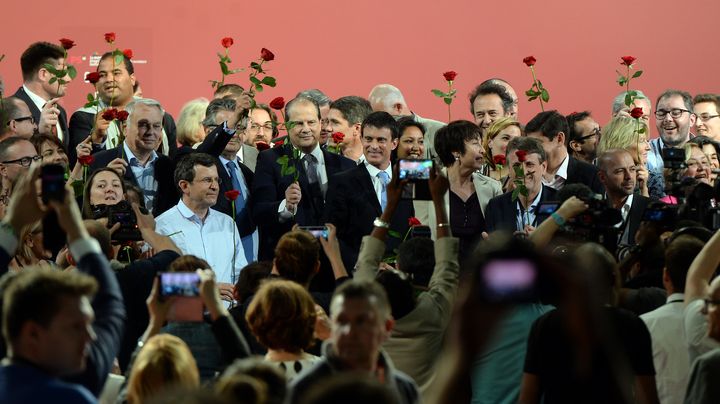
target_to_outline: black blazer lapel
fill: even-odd
[[[21,86],[14,95],[16,97],[23,100],[27,105],[30,110],[33,117],[36,123],[39,123],[40,119],[41,112],[29,96],[25,91],[23,87]]]
[[[382,215],[382,211],[381,206],[378,200],[372,180],[368,171],[365,165],[361,164],[355,169],[355,173],[356,178],[360,185],[360,189],[362,189],[364,193],[364,198],[366,201],[370,201],[370,203],[373,207],[377,216],[378,217]]]

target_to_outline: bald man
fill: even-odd
[[[372,107],[373,111],[383,111],[388,113],[397,119],[408,116],[412,116],[415,121],[423,124],[426,130],[424,136],[425,158],[432,158],[437,157],[434,148],[434,140],[436,131],[447,124],[431,119],[423,118],[411,111],[401,91],[396,87],[390,84],[378,84],[372,90],[368,98]]]

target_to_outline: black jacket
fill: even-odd
[[[576,183],[580,183],[589,187],[594,193],[602,195],[605,191],[604,187],[600,181],[598,175],[598,171],[597,167],[574,158],[568,155],[569,160],[565,185]]]
[[[635,236],[642,221],[645,210],[651,200],[650,198],[634,193],[633,200],[624,230],[628,232],[627,245],[636,245]]]
[[[488,232],[491,232],[500,230],[513,232],[517,230],[517,201],[512,201],[512,192],[508,192],[493,198],[489,202],[486,210],[485,217]],[[555,201],[557,191],[547,186],[543,185],[542,192],[539,204],[551,201]]]

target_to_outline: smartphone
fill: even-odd
[[[538,280],[539,276],[537,267],[531,261],[523,259],[499,259],[490,261],[482,268],[481,277],[482,286],[481,289],[485,300],[496,303],[522,303],[535,301],[539,299],[539,293]]]
[[[42,194],[42,199],[45,204],[52,200],[59,202],[63,202],[65,198],[65,169],[62,165],[56,164],[49,164],[41,166],[41,173],[40,173],[42,188],[41,190]]]
[[[329,232],[327,226],[300,226],[299,229],[302,230],[309,232],[316,238],[320,238],[321,237],[327,239],[328,237]]]
[[[163,272],[158,274],[160,290],[160,296],[164,298],[173,296],[188,297],[197,297],[201,294],[199,288],[200,282],[200,278],[198,274],[193,272]]]
[[[431,159],[419,159],[415,160],[407,159],[400,159],[398,163],[399,177],[400,180],[421,181],[429,179],[433,164]]]

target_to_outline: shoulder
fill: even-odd
[[[162,214],[155,218],[156,224],[160,225],[165,224],[176,219],[176,218],[180,216],[179,210],[174,208],[178,205],[176,205],[171,208],[162,213]]]
[[[557,190],[548,186],[544,185],[543,184],[542,189],[543,194],[542,199],[546,200],[550,200],[556,196],[558,192]]]
[[[293,380],[289,386],[291,393],[292,398],[293,396],[295,402],[312,386],[325,380],[327,376],[331,375],[333,372],[326,358],[323,357],[315,363],[309,368]]]
[[[512,192],[507,192],[500,195],[494,197],[490,199],[489,204],[494,206],[502,204],[507,204],[512,202]]]
[[[579,172],[588,173],[593,173],[593,174],[597,172],[597,167],[593,165],[583,161],[574,158],[568,155],[569,161],[568,168]]]

